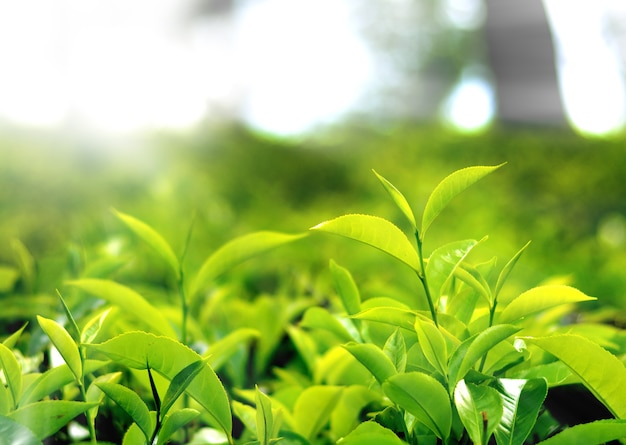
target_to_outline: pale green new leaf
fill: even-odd
[[[454,392],[454,402],[461,420],[474,444],[486,444],[489,439],[501,420],[503,413],[503,404],[499,393],[491,387],[478,385],[460,380],[457,385]]]
[[[383,351],[389,358],[394,365],[395,369],[400,373],[405,372],[407,361],[407,354],[405,341],[403,336],[398,328],[397,327],[384,344]]]
[[[506,280],[512,271],[514,267],[523,253],[530,244],[530,241],[522,247],[507,263],[503,268],[500,273],[498,277],[494,291],[494,298],[498,298],[497,297]]]
[[[22,371],[18,361],[13,352],[3,344],[0,344],[0,369],[4,372],[4,376],[6,380],[6,384],[8,388],[12,400],[10,404],[13,409],[18,405],[19,398],[22,388]]]
[[[86,345],[88,349],[104,354],[120,364],[135,369],[146,369],[146,364],[167,378],[171,380],[186,366],[201,359],[200,355],[182,343],[167,337],[160,337],[144,332],[128,332],[120,335],[103,343]],[[232,420],[229,402],[225,389],[213,370],[208,366],[204,366],[200,372],[187,388],[187,393],[193,398],[205,409],[207,413],[225,433],[230,434],[232,427]]]
[[[110,280],[94,279],[80,279],[66,283],[70,286],[76,287],[121,308],[125,313],[135,317],[153,330],[156,334],[168,336],[172,338],[177,338],[177,334],[171,326],[169,322],[162,312],[152,305],[141,295],[128,287]]]
[[[81,333],[81,343],[92,343],[97,337],[101,330],[105,320],[108,316],[112,308],[108,308],[103,312],[94,316],[87,321]]]
[[[385,394],[396,404],[411,414],[445,442],[449,436],[452,423],[452,410],[450,400],[446,391],[439,381],[428,375],[420,372],[408,372],[390,377],[382,386]]]
[[[201,372],[203,368],[208,366],[204,360],[198,360],[186,366],[174,376],[167,390],[162,403],[161,410],[162,415],[168,413],[170,409],[176,401],[184,392],[197,375]]]
[[[272,410],[272,404],[270,398],[265,394],[259,390],[258,386],[256,386],[255,391],[256,417],[256,429],[257,437],[260,442],[260,445],[269,445],[275,431],[274,422],[274,418]]]
[[[98,387],[98,383],[118,383],[122,376],[122,372],[115,372],[107,374],[101,375],[97,377],[92,381],[87,389],[85,402],[92,402],[98,404],[89,410],[92,419],[96,418],[100,404],[103,400],[105,396],[104,392]]]
[[[612,441],[626,438],[626,420],[622,419],[606,419],[584,424],[577,425],[570,427],[550,438],[538,443],[538,445],[601,445]]]
[[[447,376],[447,348],[445,339],[442,333],[434,323],[417,317],[415,324],[415,328],[420,346],[428,362],[444,376]]]
[[[231,356],[237,352],[239,347],[240,346],[260,337],[260,334],[258,330],[249,328],[240,328],[231,332],[224,337],[210,345],[207,351],[203,355],[206,359],[208,364],[214,371],[218,371],[228,360]]]
[[[499,323],[509,323],[514,322],[544,310],[552,308],[560,305],[586,301],[595,300],[596,298],[587,296],[582,292],[572,287],[564,285],[546,285],[533,288],[524,292],[508,304],[500,314],[499,319]]]
[[[316,307],[315,306],[310,308],[305,312],[299,326],[306,328],[312,328],[325,330],[332,333],[338,337],[343,342],[353,341],[354,339],[347,330],[326,308]]]
[[[243,262],[256,256],[260,255],[287,243],[303,238],[307,234],[288,234],[276,232],[265,231],[261,231],[241,236],[234,239],[225,244],[208,257],[202,265],[192,284],[190,293],[191,297],[196,296],[198,292],[202,291],[211,281]]]
[[[402,231],[396,226],[388,220],[376,216],[357,214],[349,214],[318,224],[310,229],[334,234],[358,241],[376,248],[392,256],[401,261],[416,271],[420,271],[420,264],[417,251]]]
[[[330,263],[330,269],[334,284],[338,294],[346,311],[349,315],[353,315],[357,313],[361,310],[361,299],[359,291],[350,272],[345,268],[338,265],[335,261],[331,260]]]
[[[361,423],[363,422],[363,413],[368,405],[381,402],[381,393],[360,384],[355,384],[345,388],[340,399],[334,408],[330,421],[331,431],[335,437],[345,437]]]
[[[498,379],[498,390],[501,395],[504,410],[502,418],[496,430],[495,435],[498,445],[523,445],[536,422],[540,410],[547,394],[548,387],[545,379],[541,378],[527,380],[523,379]]]
[[[154,428],[150,413],[148,408],[137,393],[126,387],[116,383],[99,382],[95,384],[111,399],[127,413],[142,431],[147,441],[149,441]]]
[[[186,425],[199,416],[200,412],[191,408],[183,408],[173,412],[165,417],[164,421],[158,434],[157,444],[166,444],[170,437],[175,433],[181,430]]]
[[[369,343],[362,344],[360,343],[351,342],[343,345],[343,347],[349,352],[360,362],[365,366],[376,379],[381,384],[389,378],[397,373],[396,368],[391,360],[380,348],[373,344]]]
[[[480,166],[468,167],[454,172],[442,180],[435,188],[429,197],[426,204],[423,215],[420,236],[422,240],[426,232],[434,220],[449,203],[456,196],[464,190],[488,174],[505,164],[501,164],[496,166]]]
[[[526,342],[537,346],[556,357],[564,363],[579,377],[581,382],[590,390],[599,401],[603,403],[616,418],[626,419],[626,369],[624,365],[616,356],[584,337],[576,335],[564,334],[541,338],[523,337]]]
[[[450,243],[443,246],[435,250],[429,258],[426,268],[426,275],[433,300],[437,302],[457,268],[469,253],[479,242],[475,240],[464,240]]]
[[[145,223],[136,218],[113,209],[113,213],[139,237],[156,251],[169,267],[171,271],[177,279],[180,277],[180,267],[179,262],[171,247],[157,231]]]
[[[416,221],[412,210],[408,202],[402,193],[390,182],[374,170],[372,170],[377,177],[381,182],[386,191],[387,191],[395,203],[410,223],[413,230],[417,229]]]
[[[45,400],[26,405],[21,407],[7,416],[17,422],[29,428],[40,441],[56,433],[78,415],[86,411],[96,404],[82,402],[59,400]]]
[[[79,382],[82,381],[83,371],[83,365],[78,346],[75,341],[65,329],[65,328],[55,321],[41,316],[37,316],[38,323],[61,355],[68,366]]]
[[[0,443],[3,445],[42,445],[42,441],[38,439],[30,429],[14,420],[0,415]]]
[[[293,415],[295,431],[310,441],[314,439],[328,421],[343,391],[343,387],[335,386],[311,386],[302,391],[295,403]]]
[[[373,421],[366,422],[363,422],[348,435],[341,440],[338,444],[343,445],[405,445],[405,443],[392,431]]]
[[[14,348],[21,335],[24,331],[28,324],[28,322],[27,322],[23,324],[21,328],[20,328],[8,337],[2,342],[7,348],[12,349]]]
[[[464,378],[467,373],[476,363],[480,359],[493,347],[500,342],[506,339],[520,330],[520,328],[510,325],[495,325],[469,338],[460,344],[453,352],[448,362],[448,379],[451,391],[455,387],[457,382]]]

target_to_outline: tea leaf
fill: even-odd
[[[33,432],[37,439],[42,440],[54,434],[80,414],[95,406],[95,404],[82,402],[58,400],[45,400],[23,406],[9,414],[7,417],[27,427]]]
[[[337,437],[342,437],[346,436],[362,422],[361,416],[365,408],[372,403],[380,400],[380,393],[359,384],[345,387],[340,399],[335,407],[331,416],[331,431]]]
[[[564,285],[546,285],[533,288],[523,293],[508,304],[500,314],[499,319],[499,323],[509,323],[514,322],[541,311],[564,304],[595,300],[596,298],[587,296],[582,292],[572,287]]]
[[[361,424],[341,440],[341,445],[404,445],[405,443],[392,431],[373,421],[368,421]]]
[[[148,408],[137,393],[126,387],[116,383],[98,382],[96,384],[103,392],[126,412],[140,428],[144,435],[148,442],[151,437],[154,428],[150,413]]]
[[[182,429],[186,425],[200,415],[200,412],[191,408],[183,408],[173,412],[165,417],[164,421],[158,434],[158,438],[157,443],[161,444],[165,444],[173,434]]]
[[[42,441],[38,439],[30,429],[23,425],[7,417],[0,416],[0,436],[2,443],[7,445],[11,444],[28,445],[42,445]]]
[[[146,369],[146,364],[167,378],[171,380],[186,366],[201,359],[198,354],[183,344],[168,337],[160,337],[144,332],[128,332],[120,335],[103,343],[86,345],[90,349],[106,355],[120,364],[135,369]],[[232,420],[228,398],[224,388],[212,369],[208,366],[204,366],[198,375],[188,386],[187,393],[193,398],[205,409],[207,413],[225,433],[230,434],[232,427]]]
[[[475,240],[464,240],[447,244],[437,249],[431,254],[426,267],[426,275],[428,282],[434,301],[438,301],[439,298],[443,293],[452,276],[459,265],[469,253],[479,242]]]
[[[231,332],[223,338],[210,345],[208,349],[203,356],[209,365],[214,371],[218,371],[228,360],[231,356],[237,352],[239,346],[253,339],[260,337],[259,331],[255,329],[245,328],[240,328]]]
[[[442,333],[433,322],[417,318],[415,325],[415,329],[417,333],[418,341],[425,356],[429,363],[445,377],[447,374],[447,348],[445,339]]]
[[[307,234],[287,234],[275,232],[262,231],[249,234],[233,239],[225,244],[208,257],[202,265],[192,284],[190,295],[193,297],[214,279],[243,262],[247,260],[276,248],[287,243],[303,238]]]
[[[497,298],[502,287],[504,283],[512,271],[514,267],[525,250],[530,245],[531,241],[529,241],[511,258],[503,268],[498,277],[494,291],[494,298]]]
[[[416,221],[412,210],[408,202],[402,193],[390,182],[374,170],[372,170],[377,177],[381,182],[386,191],[387,191],[395,203],[410,223],[413,230],[415,231],[417,227]]]
[[[383,351],[389,358],[393,364],[396,370],[400,373],[405,372],[407,361],[407,356],[405,340],[398,327],[390,336],[384,344]]]
[[[496,166],[482,166],[468,167],[454,172],[442,180],[435,188],[429,197],[425,206],[422,221],[420,236],[422,240],[426,232],[434,220],[449,203],[456,196],[470,186],[488,174],[499,168],[505,164],[501,164]]]
[[[86,397],[85,402],[92,402],[97,404],[88,410],[91,415],[92,419],[96,418],[100,404],[103,400],[105,395],[103,391],[96,385],[99,383],[118,383],[122,376],[122,372],[115,372],[107,374],[101,375],[95,378],[91,383],[88,388],[86,392]]]
[[[66,330],[59,324],[56,321],[39,316],[37,316],[38,323],[61,355],[79,383],[82,379],[83,373],[83,366],[82,361],[78,347],[74,340]]]
[[[273,437],[275,429],[274,424],[274,419],[271,401],[268,396],[261,392],[256,385],[255,393],[256,415],[256,427],[257,437],[260,442],[260,445],[268,445]]]
[[[410,372],[392,376],[382,385],[384,393],[396,404],[407,411],[437,435],[445,443],[450,433],[452,421],[452,411],[449,397],[445,389],[440,382],[428,375],[420,372]]]
[[[150,226],[136,218],[113,209],[113,213],[138,236],[156,251],[169,267],[174,276],[178,279],[180,278],[180,267],[179,262],[171,247],[159,233]]]
[[[624,365],[616,356],[584,337],[576,335],[565,334],[539,338],[524,337],[524,341],[535,345],[556,357],[564,363],[579,377],[581,381],[594,395],[599,401],[603,403],[616,418],[626,419],[626,369]]]
[[[18,361],[13,352],[3,344],[0,344],[0,369],[4,372],[4,376],[6,380],[6,384],[10,393],[12,400],[11,406],[13,409],[17,407],[22,387],[22,371]],[[0,384],[4,384],[1,381]]]
[[[535,424],[539,412],[546,397],[548,388],[546,380],[542,378],[528,380],[518,379],[498,379],[498,389],[501,395],[504,411],[502,418],[495,432],[498,445],[523,445]]]
[[[361,310],[361,299],[359,291],[350,272],[345,268],[340,266],[332,260],[330,262],[330,269],[334,284],[338,294],[346,311],[349,315],[353,315],[357,313]]]
[[[319,307],[310,307],[305,313],[300,323],[300,327],[322,329],[332,333],[338,337],[343,342],[353,341],[354,339],[346,329],[327,309]]]
[[[313,440],[324,426],[329,419],[334,408],[342,393],[343,388],[335,386],[312,386],[307,388],[303,391],[295,402],[293,416],[295,424],[295,430],[309,441]]]
[[[413,332],[414,330],[414,325],[416,318],[416,313],[411,310],[398,307],[376,307],[364,310],[353,317],[359,320],[365,320],[383,323],[398,327]]]
[[[373,344],[369,343],[363,344],[352,342],[342,345],[349,352],[360,362],[367,368],[380,384],[381,384],[389,378],[397,373],[396,368],[390,359],[380,348]]]
[[[11,242],[11,247],[18,267],[20,272],[21,278],[28,292],[32,292],[34,290],[36,274],[36,266],[34,258],[24,244],[19,239],[13,239]]]
[[[20,328],[8,337],[1,343],[10,349],[14,348],[21,335],[24,331],[27,326],[28,326],[28,322],[27,322],[23,324],[21,328]]]
[[[625,438],[626,436],[626,420],[622,419],[606,419],[584,424],[576,425],[568,428],[552,437],[538,443],[538,445],[599,445]]]
[[[311,230],[317,230],[338,235],[361,242],[376,248],[398,259],[416,271],[420,271],[420,264],[417,252],[406,236],[397,226],[385,219],[376,216],[356,214],[348,214],[319,224],[311,228]]]
[[[81,343],[90,343],[94,341],[97,337],[100,331],[105,320],[111,311],[112,308],[108,308],[103,312],[93,317],[87,321],[82,331],[81,336]]]
[[[486,386],[480,386],[460,379],[454,391],[454,402],[459,414],[461,420],[474,444],[486,444],[489,439],[501,420],[503,413],[503,404],[499,393],[493,388]]]
[[[495,325],[469,338],[461,343],[454,351],[450,357],[448,364],[449,385],[451,390],[456,386],[457,382],[464,378],[466,374],[475,364],[480,359],[494,346],[519,331],[520,328],[510,325]]]
[[[17,281],[19,277],[20,273],[18,269],[14,267],[0,266],[0,293],[9,292],[13,290]]]
[[[166,392],[161,408],[161,413],[166,414],[180,396],[194,379],[207,365],[204,360],[198,360],[186,366],[174,376]]]
[[[110,280],[94,279],[79,279],[81,280],[70,281],[65,284],[76,287],[123,309],[125,313],[134,315],[141,321],[154,330],[155,333],[168,336],[172,338],[177,338],[177,335],[166,318],[163,313],[149,303],[143,296],[131,289],[123,285]]]

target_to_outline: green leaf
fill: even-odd
[[[322,329],[330,332],[337,336],[342,342],[346,342],[354,340],[354,339],[346,329],[326,308],[316,307],[310,307],[305,313],[300,323],[300,326],[306,328],[311,328]]]
[[[453,272],[454,277],[464,283],[485,300],[488,304],[492,305],[492,297],[489,285],[485,279],[480,273],[478,269],[466,263],[461,263]],[[452,300],[448,300],[448,308]]]
[[[120,335],[103,343],[86,345],[88,349],[104,354],[120,364],[135,369],[146,369],[146,364],[167,378],[171,380],[186,366],[201,359],[200,355],[181,343],[167,337],[160,337],[144,332],[128,332]],[[205,409],[207,413],[225,433],[230,434],[232,427],[232,420],[228,397],[222,384],[212,369],[208,366],[204,366],[199,374],[188,386],[187,393],[193,398]]]
[[[287,234],[275,232],[261,231],[242,236],[234,239],[225,244],[208,257],[202,265],[192,284],[190,295],[194,297],[208,285],[211,281],[234,267],[247,260],[276,248],[287,243],[303,238],[307,234]]]
[[[388,356],[379,348],[375,345],[370,343],[363,344],[351,342],[342,346],[367,368],[380,384],[384,382],[389,378],[397,373],[396,368]]]
[[[13,420],[29,428],[34,434],[38,440],[42,440],[56,433],[78,415],[86,411],[96,404],[82,402],[58,400],[47,400],[37,402],[27,405],[21,407],[7,416]]]
[[[420,372],[410,372],[390,377],[383,385],[383,391],[393,402],[411,414],[445,442],[449,436],[452,423],[452,410],[450,400],[446,391],[439,381],[428,375]]]
[[[274,422],[274,418],[272,410],[272,406],[270,398],[259,390],[258,386],[256,386],[255,391],[256,415],[256,429],[257,437],[260,442],[260,445],[269,445],[275,431]]]
[[[295,430],[309,441],[313,440],[321,430],[329,419],[334,408],[341,395],[343,388],[336,386],[312,386],[307,388],[303,391],[295,402],[293,415]]]
[[[495,432],[498,445],[523,445],[534,426],[547,393],[548,386],[546,380],[542,378],[528,380],[520,379],[498,379],[498,389],[501,395],[504,410],[502,418]]]
[[[68,319],[68,327],[67,331],[78,346],[81,340],[80,330],[70,310],[60,292],[57,289],[57,294],[62,304],[65,313]]]
[[[574,374],[578,376],[583,384],[590,390],[599,401],[603,403],[616,418],[626,419],[626,369],[623,363],[615,356],[606,350],[582,336],[564,334],[541,338],[523,337],[526,342],[537,346],[556,357],[568,366]]]
[[[373,421],[366,422],[363,422],[348,435],[341,440],[340,445],[405,445],[405,442],[399,439],[397,435],[392,431],[384,427]]]
[[[451,390],[455,387],[458,381],[464,378],[466,374],[475,364],[480,359],[493,347],[500,342],[506,339],[520,330],[520,328],[510,325],[495,325],[469,338],[460,344],[453,352],[448,362],[449,376],[448,380]]]
[[[376,216],[356,214],[349,214],[318,224],[310,229],[334,234],[358,241],[376,248],[398,259],[416,271],[420,271],[420,264],[417,252],[404,233],[396,226],[388,220]]]
[[[349,315],[353,315],[357,313],[361,310],[361,299],[359,291],[350,272],[345,268],[340,266],[332,260],[330,262],[330,269],[334,284],[338,294],[346,311]]]
[[[204,360],[198,360],[186,366],[174,376],[167,390],[162,404],[161,411],[162,415],[167,414],[173,405],[203,368],[208,366]]]
[[[105,320],[111,311],[112,308],[108,308],[103,312],[89,319],[86,323],[82,331],[81,336],[81,343],[92,343],[97,337],[101,330]]]
[[[612,441],[626,438],[626,420],[622,419],[606,419],[584,424],[577,425],[570,427],[550,438],[538,443],[538,445],[600,445]]]
[[[374,170],[372,170],[377,177],[381,182],[386,191],[387,191],[395,203],[410,223],[413,230],[417,230],[417,224],[412,210],[408,202],[402,193],[390,182]]]
[[[231,332],[227,335],[214,343],[210,345],[203,357],[205,357],[209,365],[214,371],[218,371],[228,360],[231,356],[237,352],[239,346],[259,337],[261,336],[258,330],[249,328],[240,328]]]
[[[480,166],[468,167],[454,172],[442,180],[435,188],[429,197],[426,204],[423,215],[420,236],[422,240],[426,232],[434,220],[449,203],[456,196],[470,186],[488,174],[499,168],[505,164],[501,164],[496,166]]]
[[[169,267],[171,271],[178,280],[180,277],[180,267],[179,262],[171,247],[159,233],[150,226],[136,218],[113,209],[113,213],[138,236],[156,251]]]
[[[426,268],[426,275],[431,293],[434,301],[438,301],[458,266],[478,243],[476,240],[464,240],[447,244],[435,250],[429,258]]]
[[[30,429],[14,420],[0,415],[0,443],[3,445],[42,445],[42,441],[38,439]]]
[[[375,307],[370,309],[367,309],[355,315],[354,318],[361,320],[365,320],[383,323],[398,327],[414,333],[414,325],[416,318],[416,313],[411,310],[398,307]]]
[[[157,443],[161,444],[165,444],[173,434],[181,430],[186,425],[199,416],[200,412],[191,408],[184,408],[173,412],[165,417],[161,428],[158,434],[158,438]]]
[[[383,351],[391,361],[398,373],[405,372],[407,361],[407,356],[405,340],[398,327],[390,336],[384,344]]]
[[[118,383],[122,376],[122,372],[115,372],[107,374],[101,375],[95,378],[87,388],[85,402],[95,403],[96,405],[89,410],[92,419],[96,418],[100,404],[103,400],[105,395],[103,391],[98,387],[98,383]]]
[[[9,292],[13,290],[17,281],[19,277],[20,273],[18,269],[14,267],[0,266],[0,293]]]
[[[522,247],[507,263],[503,268],[498,277],[494,291],[494,298],[498,298],[497,297],[506,280],[512,271],[514,267],[523,253],[530,244],[530,241]]]
[[[103,392],[126,412],[138,426],[143,433],[148,442],[152,435],[154,427],[150,414],[149,409],[138,394],[130,389],[122,385],[116,383],[98,382],[96,384]]]
[[[7,348],[12,349],[14,348],[21,335],[24,331],[27,326],[28,326],[28,322],[27,322],[23,324],[21,328],[20,328],[8,337],[2,342]]]
[[[67,285],[78,288],[121,308],[127,314],[132,315],[149,327],[157,334],[177,338],[176,333],[163,313],[149,303],[143,296],[131,289],[123,285],[110,280],[94,279],[79,279],[81,280],[69,281]]]
[[[363,421],[363,414],[370,404],[381,402],[381,394],[377,391],[372,390],[360,384],[356,384],[345,388],[340,399],[335,407],[334,407],[330,422],[331,426],[331,431],[334,437],[345,437]]]
[[[442,333],[433,322],[419,318],[417,318],[415,324],[415,328],[420,346],[428,362],[444,376],[447,376],[447,348],[445,339]]]
[[[4,376],[6,380],[6,384],[9,390],[12,400],[11,405],[13,409],[17,407],[19,398],[22,388],[22,371],[18,361],[13,352],[3,344],[0,344],[0,369],[4,372]]]
[[[460,380],[457,385],[454,392],[454,402],[461,420],[474,444],[487,444],[489,439],[501,420],[503,413],[503,404],[499,393],[491,387],[473,384],[464,380]]]
[[[11,247],[13,251],[16,263],[20,271],[21,279],[26,287],[27,291],[34,291],[36,272],[35,260],[24,244],[19,239],[13,239],[11,242]]]
[[[596,298],[588,296],[576,289],[572,287],[564,285],[546,285],[533,288],[523,293],[508,304],[500,314],[499,319],[499,323],[509,323],[514,322],[544,310],[561,305],[585,301],[595,300]]]
[[[38,323],[59,352],[70,369],[78,382],[82,381],[83,371],[83,364],[77,344],[67,331],[56,321],[39,316],[37,316]]]

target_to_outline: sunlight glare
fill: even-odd
[[[461,79],[445,102],[443,108],[444,119],[455,128],[461,131],[468,132],[481,131],[493,120],[495,111],[494,97],[492,87],[481,72],[482,70],[473,67],[464,70]]]

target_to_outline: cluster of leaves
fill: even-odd
[[[58,297],[64,310],[54,318],[37,316],[41,336],[61,358],[60,365],[40,371],[25,360],[14,346],[25,333],[25,325],[6,339],[0,349],[0,363],[5,385],[0,385],[0,431],[13,442],[39,444],[48,437],[66,435],[69,442],[105,443],[98,421],[112,415],[121,431],[119,438],[106,439],[127,445],[163,443],[265,444],[431,444],[496,443],[593,444],[626,437],[626,369],[617,355],[623,353],[621,331],[594,325],[563,325],[555,321],[575,304],[593,299],[575,288],[561,284],[545,284],[508,297],[504,285],[528,245],[523,246],[498,272],[497,260],[474,261],[475,249],[487,239],[454,241],[423,255],[428,230],[453,198],[498,167],[464,167],[445,178],[430,194],[419,223],[405,196],[383,176],[375,174],[411,228],[414,242],[392,222],[377,216],[348,214],[319,224],[306,233],[257,232],[234,239],[210,254],[198,268],[184,267],[192,229],[181,255],[177,255],[165,238],[145,222],[116,210],[116,218],[152,252],[162,267],[165,290],[142,290],[109,278],[128,261],[126,257],[106,257],[66,283]],[[291,295],[285,292],[242,299],[237,283],[221,283],[217,279],[246,260],[316,233],[331,233],[375,247],[415,274],[421,286],[414,291],[427,309],[390,296],[363,299],[350,270],[331,260],[329,272],[336,291],[323,302],[311,294]],[[544,404],[550,388],[576,383],[585,386],[614,418],[567,428],[554,418]],[[68,431],[79,414],[86,429],[83,440]],[[24,279],[34,274],[28,254],[22,249]]]

